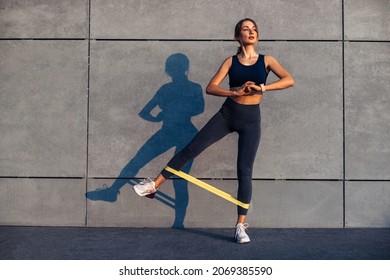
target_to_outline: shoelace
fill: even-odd
[[[150,185],[154,188],[153,189],[152,193],[155,189],[156,191],[154,184],[153,186],[153,181],[152,179],[148,177],[148,178],[143,179],[143,180],[140,184],[144,186],[148,184],[152,184]]]
[[[148,177],[149,178],[144,178],[140,183],[140,184],[145,185],[147,183],[151,183],[154,181],[152,179]]]
[[[243,223],[245,224],[241,224],[237,225],[237,234],[241,234],[242,232],[246,232],[245,231],[249,226],[249,224],[247,223]]]

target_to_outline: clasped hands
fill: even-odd
[[[252,81],[248,81],[238,89],[234,91],[234,96],[242,96],[251,95],[257,92],[262,92],[261,86],[257,85],[253,82]]]

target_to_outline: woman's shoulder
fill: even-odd
[[[233,58],[235,56],[230,56],[226,58],[225,59],[222,64],[222,66],[226,66],[230,68],[231,64],[232,66]]]
[[[273,57],[271,55],[263,53],[260,53],[259,56],[265,58],[263,59],[268,59],[269,57]]]
[[[232,55],[228,57],[225,59],[225,63],[227,61],[231,61],[230,62],[238,56],[236,55]]]
[[[262,54],[264,58],[264,62],[266,66],[267,67],[275,61],[277,60],[271,55],[267,54]]]
[[[263,56],[265,60],[275,60],[274,56],[267,54],[262,54],[262,56]]]
[[[226,58],[225,61],[226,62],[228,62],[231,66],[231,64],[236,63],[239,61],[238,56],[237,54],[233,55],[232,55]]]

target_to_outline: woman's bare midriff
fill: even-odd
[[[254,94],[256,95],[246,96],[231,96],[230,98],[237,103],[244,105],[255,105],[260,104],[262,97],[262,95],[260,94]]]

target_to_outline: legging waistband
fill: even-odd
[[[239,119],[243,121],[258,121],[260,118],[260,108],[259,104],[251,104],[247,105],[245,104],[241,104],[236,102],[230,98],[227,98],[223,104],[220,110],[221,113],[228,119],[234,119],[238,120]]]

